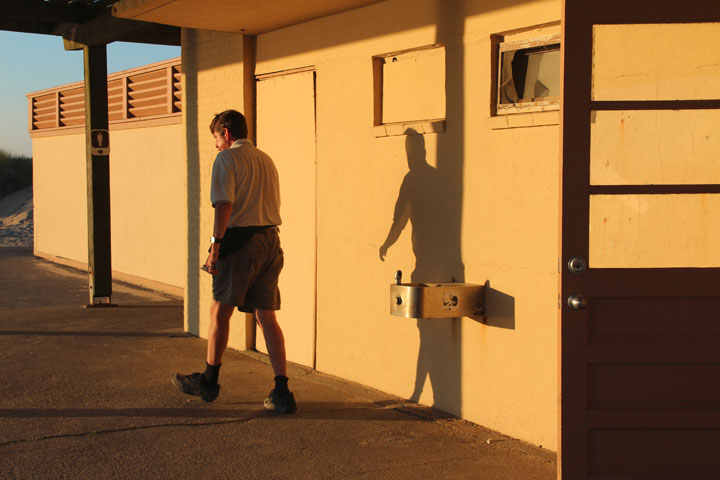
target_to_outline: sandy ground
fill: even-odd
[[[28,188],[9,195],[0,199],[0,247],[7,246],[16,246],[33,247],[33,195],[32,188]]]

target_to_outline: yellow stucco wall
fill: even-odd
[[[490,428],[551,449],[557,448],[557,363],[559,132],[555,122],[539,127],[494,129],[499,123],[490,120],[491,34],[560,20],[560,0],[515,3],[481,0],[458,2],[395,0],[258,36],[258,75],[312,65],[316,69],[317,209],[317,369],[437,407]],[[445,45],[446,124],[444,133],[425,134],[409,141],[416,147],[424,143],[427,159],[426,175],[412,181],[407,195],[422,213],[407,225],[382,262],[378,253],[390,230],[401,185],[408,172],[406,135],[378,136],[373,124],[373,56],[435,44]],[[209,170],[214,154],[206,125],[213,114],[226,107],[242,108],[239,57],[240,35],[234,44],[227,35],[195,32],[183,36],[183,70],[187,89],[196,74],[197,118],[188,120],[188,145],[199,164],[199,229],[198,261],[203,261],[212,221],[208,209]],[[402,319],[389,315],[389,286],[397,269],[403,269],[405,280],[491,282],[487,324],[468,318],[449,320]],[[189,324],[200,322],[199,334],[204,335],[209,282],[190,273],[189,284],[200,278],[198,303],[188,311]],[[283,322],[292,322],[292,311],[282,311]],[[236,335],[230,346],[245,348]],[[289,239],[293,232],[282,231],[282,239]],[[233,335],[244,329],[236,321]],[[532,120],[511,123],[533,125]]]
[[[185,241],[187,203],[185,197],[186,186],[181,124],[175,124],[133,129],[115,130],[111,128],[112,140],[110,163],[112,269],[116,272],[170,286],[170,292],[184,288],[186,248]],[[35,226],[35,250],[39,253],[58,257],[82,264],[87,264],[87,214],[85,142],[84,133],[65,135],[37,137],[33,139]]]
[[[34,225],[34,250],[87,264],[88,259],[87,222],[87,189],[85,153],[85,139],[83,134],[35,138],[32,141],[33,155]]]

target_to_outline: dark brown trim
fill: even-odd
[[[663,344],[642,344],[634,343],[629,345],[612,344],[591,345],[587,347],[587,361],[592,364],[605,363],[616,364],[620,363],[667,364],[694,364],[707,362],[716,363],[712,361],[717,357],[718,343],[709,343],[701,346],[695,343],[689,345]]]
[[[591,0],[588,5],[583,2],[585,7],[591,10],[591,21],[595,24],[639,24],[662,23],[691,23],[720,22],[720,13],[717,0],[694,0],[682,2],[675,0],[657,0],[650,2],[631,0]]]
[[[716,409],[659,409],[651,410],[629,409],[624,411],[609,410],[593,410],[588,412],[588,428],[597,428],[649,429],[656,428],[660,425],[666,429],[720,429],[720,410]],[[660,477],[656,474],[648,478],[683,478],[682,476],[673,477],[667,476]],[[684,478],[711,478],[694,476]],[[633,479],[639,477],[633,475]],[[610,478],[619,478],[615,476]]]
[[[580,225],[589,225],[588,192],[587,187],[590,181],[590,127],[589,116],[591,95],[593,30],[589,20],[590,12],[585,3],[571,0],[565,0],[563,7],[561,53],[562,59],[562,72],[560,122],[561,130],[560,141],[562,181],[561,186],[561,265],[566,265],[569,259],[576,256],[588,258],[588,228],[579,228]],[[574,479],[586,478],[588,473],[589,455],[586,420],[586,407],[588,403],[588,370],[584,362],[588,331],[587,311],[572,311],[562,306],[560,332],[560,377],[559,447],[558,452],[560,468],[559,478]],[[561,303],[572,293],[585,291],[588,277],[584,275],[570,275],[564,267],[561,277]]]
[[[581,275],[589,279],[587,287],[582,293],[590,299],[595,298],[714,298],[720,297],[720,290],[718,286],[720,278],[720,268],[604,268],[594,269],[591,263],[587,272]]]
[[[684,110],[707,109],[720,109],[720,100],[716,99],[708,99],[704,100],[658,100],[636,101],[591,101],[591,110],[600,111],[648,110]]]
[[[590,195],[622,195],[679,194],[716,194],[720,193],[720,184],[689,184],[687,185],[593,185],[588,187]]]

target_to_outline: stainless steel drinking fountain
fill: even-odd
[[[395,276],[396,283],[390,286],[390,313],[395,316],[407,318],[444,318],[467,317],[485,317],[485,293],[490,281],[486,281],[484,285],[464,283],[401,283],[402,273],[399,269]]]

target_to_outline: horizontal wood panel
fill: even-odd
[[[35,118],[35,122],[39,124],[42,123],[50,122],[54,122],[56,121],[56,117],[54,113],[44,115],[40,115]]]
[[[151,91],[167,90],[167,82],[162,79],[161,80],[148,83],[142,85],[128,84],[128,94],[132,96],[136,96],[144,92]]]
[[[608,473],[592,473],[581,478],[588,480],[718,480],[718,474],[712,472],[708,473],[696,472],[689,473],[685,472],[680,473],[676,472],[650,473],[635,472],[631,474],[616,473],[618,474]]]
[[[131,100],[138,100],[150,98],[157,98],[161,101],[163,101],[167,95],[167,89],[165,85],[163,85],[160,87],[138,91],[129,92],[129,96]]]
[[[150,106],[152,107],[132,108],[129,109],[130,113],[135,117],[149,116],[154,115],[159,115],[167,112],[167,106],[161,106],[160,107],[154,106]]]
[[[67,117],[61,119],[61,126],[68,126],[73,125],[71,126],[83,125],[85,121],[85,119],[84,115],[79,115],[75,116]]]
[[[84,125],[85,120],[84,116],[80,116],[82,117],[73,118],[69,118],[62,120],[62,126],[75,126]]]
[[[133,107],[140,107],[161,106],[166,105],[166,95],[155,95],[155,96],[138,99],[130,99],[129,104]]]
[[[166,85],[167,83],[167,77],[161,77],[139,81],[134,81],[128,82],[128,90],[132,91],[136,91],[148,89],[155,88]]]
[[[661,408],[666,409],[677,408],[720,409],[720,363],[688,363],[684,364],[668,363],[636,364],[624,363],[605,363],[589,365],[589,402],[591,408],[654,409]]]
[[[591,298],[650,298],[673,297],[708,298],[720,298],[720,268],[646,268],[640,269],[622,268],[595,269],[591,268],[581,275],[587,276],[587,289],[582,293]]]
[[[80,110],[84,110],[84,100],[80,100],[82,101],[65,102],[61,102],[60,108],[61,112],[65,111]]]
[[[40,121],[34,122],[34,126],[37,128],[52,128],[56,127],[56,123],[53,119],[53,121]]]
[[[150,81],[154,79],[163,78],[166,76],[166,68],[140,74],[132,75],[128,77],[129,81],[136,83],[145,82]]]
[[[720,344],[720,309],[720,298],[684,298],[663,297],[659,298],[594,298],[589,303],[589,345],[610,344],[630,344],[695,345]]]
[[[590,195],[640,195],[644,194],[649,195],[656,194],[713,194],[720,193],[720,185],[716,184],[687,184],[685,185],[593,185],[588,187],[588,191]]]
[[[720,16],[717,12],[717,0],[696,0],[682,3],[682,8],[678,8],[678,2],[674,0],[647,1],[605,0],[592,0],[586,8],[590,8],[592,24],[632,24],[655,23],[687,23],[720,22]]]
[[[667,362],[679,363],[714,362],[719,358],[720,347],[715,343],[703,345],[681,344],[674,345],[668,340],[669,345],[658,343],[657,345],[645,344],[640,342],[627,345],[594,345],[586,347],[587,362],[601,363],[606,362],[660,363]]]
[[[52,94],[44,95],[37,97],[34,98],[34,104],[40,106],[54,104],[56,101],[56,95],[57,94],[53,93]]]
[[[82,103],[73,104],[67,105],[61,105],[60,112],[61,110],[61,115],[66,115],[71,114],[77,112],[84,112],[85,108],[84,107],[84,102]]]
[[[714,429],[720,429],[720,409],[660,409],[601,409],[595,408],[587,411],[587,426],[591,429],[633,429],[637,430],[654,428],[675,429],[691,429],[695,430]]]
[[[609,110],[626,110],[630,111],[637,110],[685,110],[708,109],[720,109],[720,100],[709,99],[707,100],[603,100],[591,101],[590,106],[592,110],[600,111]]]
[[[36,116],[49,115],[54,115],[56,111],[56,107],[53,105],[54,106],[42,107],[35,108]]]
[[[717,449],[720,444],[720,429],[599,429],[589,431],[589,465],[591,473],[640,474],[676,474],[680,475],[701,474],[716,474],[720,479],[720,456]]]

